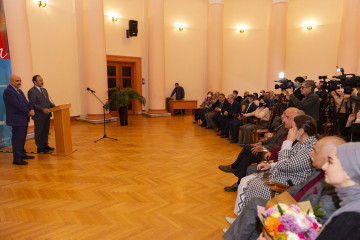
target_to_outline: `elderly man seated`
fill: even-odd
[[[282,119],[283,125],[279,127],[271,137],[261,142],[254,144],[249,144],[245,146],[239,154],[236,160],[233,164],[229,165],[220,165],[219,168],[221,170],[228,173],[234,173],[239,179],[236,183],[229,187],[225,187],[224,191],[232,192],[237,191],[238,185],[241,179],[247,175],[247,170],[248,166],[254,163],[259,163],[262,158],[262,153],[263,147],[270,151],[276,149],[286,137],[289,129],[292,127],[292,123],[293,119],[297,116],[304,115],[304,112],[296,108],[289,108],[284,111]],[[270,157],[270,154],[266,155]]]

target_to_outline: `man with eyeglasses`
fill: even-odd
[[[308,80],[304,82],[303,82],[300,89],[301,89],[301,94],[305,97],[301,100],[299,100],[294,94],[290,94],[287,90],[286,93],[286,97],[288,101],[289,99],[291,104],[295,107],[305,112],[305,114],[312,116],[318,123],[319,119],[319,114],[320,100],[317,94],[314,93],[314,89],[316,88],[316,83],[312,80]]]

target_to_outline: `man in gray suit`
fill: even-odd
[[[33,107],[35,111],[35,115],[31,118],[34,120],[35,132],[35,141],[37,148],[38,153],[42,152],[46,153],[55,149],[48,145],[48,138],[50,123],[51,112],[50,114],[49,108],[55,107],[55,105],[49,100],[49,96],[47,90],[43,87],[44,81],[43,83],[43,78],[39,75],[35,75],[32,80],[35,86],[28,91],[28,98],[30,103]]]

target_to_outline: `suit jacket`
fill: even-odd
[[[34,107],[35,115],[31,119],[38,120],[50,117],[50,114],[46,114],[42,111],[46,108],[51,108],[56,106],[49,100],[49,99],[47,91],[44,87],[42,89],[44,93],[45,94],[41,93],[35,86],[29,90],[28,93],[28,97],[30,104]]]
[[[318,96],[318,95],[313,92],[310,92],[301,102],[296,96],[292,94],[290,95],[291,101],[294,105],[294,107],[304,111],[305,113],[306,114],[311,116],[317,121],[319,120],[319,116],[320,100]]]
[[[227,118],[232,119],[233,119],[233,114],[239,114],[237,113],[241,112],[241,108],[240,104],[236,101],[234,100],[232,104],[229,104],[227,111],[228,113]]]
[[[267,149],[272,150],[279,146],[284,139],[287,135],[288,133],[288,129],[285,128],[283,124],[281,127],[277,128],[275,133],[274,133],[273,137],[270,138],[266,140],[262,141],[262,145],[267,148]]]
[[[30,119],[29,117],[29,113],[32,108],[33,110],[33,108],[26,98],[23,92],[20,89],[20,95],[10,84],[5,90],[3,94],[4,104],[5,102],[6,114],[6,124],[10,126],[27,126]]]
[[[244,114],[246,113],[250,113],[255,111],[258,107],[254,102],[250,103],[249,103],[242,113]]]
[[[221,108],[221,104],[219,101],[219,105],[218,107],[222,109],[220,110],[222,111],[218,112],[218,114],[223,116],[225,111],[227,111],[228,108],[229,110],[230,104],[227,100],[226,98],[223,103],[222,107]]]

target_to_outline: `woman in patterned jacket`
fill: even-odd
[[[247,178],[247,183],[238,188],[238,196],[235,206],[234,213],[238,215],[242,210],[243,207],[254,197],[258,197],[271,200],[271,189],[263,183],[268,180],[287,185],[291,184],[296,185],[306,180],[306,179],[311,173],[311,169],[310,154],[313,149],[313,147],[317,141],[316,134],[317,130],[316,121],[310,116],[306,115],[302,115],[294,118],[291,128],[288,133],[287,140],[283,142],[281,150],[279,151],[278,162],[274,164],[263,164],[258,166],[258,170],[266,170],[270,169],[270,174],[269,179],[264,179],[264,173],[255,173]],[[299,140],[293,147],[292,145],[295,140]]]

